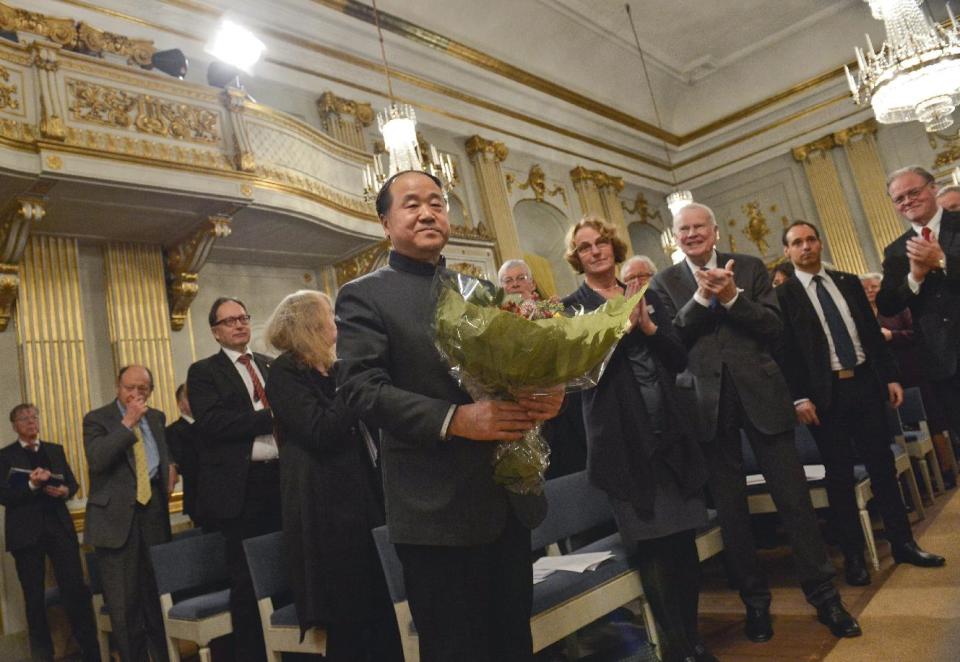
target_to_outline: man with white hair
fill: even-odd
[[[947,211],[960,211],[960,186],[956,185],[949,185],[940,188],[936,194],[936,201],[940,207]]]
[[[710,473],[709,488],[717,508],[730,567],[746,608],[745,635],[754,642],[767,641],[774,635],[769,610],[771,594],[759,564],[748,511],[741,441],[742,429],[756,457],[793,548],[802,587],[808,601],[817,609],[818,617],[838,638],[861,635],[859,624],[845,609],[832,581],[835,571],[825,551],[794,442],[795,417],[790,390],[772,352],[783,331],[779,309],[764,262],[750,255],[717,253],[718,228],[711,208],[693,202],[674,216],[673,231],[685,259],[657,274],[650,287],[660,296],[689,351],[687,369],[677,377],[677,386],[694,389],[701,416],[701,438]]]
[[[629,286],[636,280],[638,287],[646,285],[654,276],[657,272],[657,268],[652,259],[645,255],[634,255],[625,260],[621,266],[620,279],[623,283]]]
[[[524,299],[537,299],[536,284],[529,266],[523,259],[510,259],[503,263],[498,272],[498,279],[501,287],[509,294],[518,294]]]

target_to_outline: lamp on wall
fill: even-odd
[[[449,154],[440,152],[431,144],[427,155],[422,154],[416,131],[416,115],[413,107],[409,104],[398,103],[393,94],[391,74],[387,60],[376,0],[372,0],[372,6],[380,47],[382,62],[387,84],[389,105],[377,115],[377,123],[384,140],[384,147],[388,156],[387,168],[383,166],[379,155],[374,155],[372,164],[365,167],[363,175],[363,189],[366,200],[372,201],[385,181],[394,174],[407,170],[417,170],[427,172],[440,180],[445,193],[455,186],[455,175],[452,159]]]
[[[681,209],[694,201],[692,192],[679,187],[673,167],[669,148],[665,140],[663,145],[670,174],[673,185],[673,190],[667,197],[666,202],[671,213],[674,217]],[[635,40],[636,47],[640,57],[644,77],[654,110],[657,128],[662,131],[662,123],[646,64],[644,53],[641,46],[629,3],[625,3],[625,8]]]
[[[258,62],[266,48],[264,43],[248,29],[228,19],[224,19],[212,39],[204,46],[204,51],[217,59],[209,65],[207,73],[208,83],[213,86],[224,87],[231,85],[241,88],[240,73],[252,74],[254,65]]]
[[[952,114],[960,101],[960,31],[949,5],[950,27],[946,28],[932,22],[918,7],[924,0],[863,0],[869,3],[874,18],[884,22],[887,39],[876,52],[867,34],[867,52],[857,46],[855,50],[859,71],[856,79],[845,65],[847,79],[855,104],[871,103],[877,120],[882,123],[922,122],[928,132],[942,131],[953,124]]]

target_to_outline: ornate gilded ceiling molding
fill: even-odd
[[[622,208],[629,214],[639,216],[639,222],[645,224],[652,220],[657,220],[662,224],[663,220],[659,209],[651,210],[648,202],[642,192],[638,192],[632,206],[628,206],[626,202],[621,201]]]
[[[484,139],[478,135],[474,135],[465,142],[466,151],[468,156],[472,157],[477,154],[481,154],[486,160],[494,160],[502,162],[508,157],[509,151],[505,144],[501,142]]]
[[[238,205],[230,211],[210,216],[204,226],[183,242],[175,245],[166,251],[166,267],[171,328],[176,332],[183,328],[189,308],[199,290],[198,277],[216,240],[228,236],[231,232],[230,224],[232,216],[242,207]]]
[[[0,219],[0,274],[0,332],[7,328],[18,295],[20,282],[19,265],[26,247],[32,225],[41,220],[45,214],[45,198],[22,194],[10,203]]]
[[[487,229],[485,225],[481,222],[475,226],[455,225],[450,225],[450,237],[462,239],[488,241],[492,242],[496,240],[495,236]]]
[[[837,146],[842,146],[847,144],[853,140],[863,136],[876,134],[878,130],[878,123],[875,118],[870,118],[862,122],[833,133],[833,140]]]
[[[795,160],[799,162],[804,162],[812,155],[818,153],[824,153],[828,152],[838,145],[837,144],[832,134],[823,137],[815,141],[799,147],[793,148],[792,153]]]
[[[0,30],[10,32],[26,32],[47,38],[62,47],[73,51],[100,56],[106,52],[126,57],[128,63],[138,65],[144,68],[152,68],[152,59],[155,49],[152,41],[132,38],[101,30],[82,22],[76,22],[71,19],[48,16],[44,14],[11,7],[0,2]]]
[[[317,101],[318,109],[322,115],[330,114],[334,114],[339,117],[345,115],[353,116],[362,126],[367,127],[371,126],[375,115],[371,104],[367,102],[361,102],[337,96],[332,91],[325,91]]]
[[[352,280],[370,272],[379,262],[383,261],[390,250],[390,243],[388,239],[382,239],[372,246],[360,252],[345,260],[334,265],[337,285],[339,287]]]
[[[539,164],[533,164],[530,169],[526,180],[519,183],[514,175],[509,173],[505,176],[508,192],[512,192],[512,188],[515,183],[520,190],[531,190],[537,202],[543,202],[546,196],[552,197],[559,194],[564,202],[564,206],[568,204],[566,192],[562,186],[558,186],[548,190],[544,171]]]

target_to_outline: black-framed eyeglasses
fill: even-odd
[[[234,328],[241,325],[248,325],[251,320],[251,316],[248,314],[243,315],[227,317],[217,321],[211,326],[225,326],[230,328]]]

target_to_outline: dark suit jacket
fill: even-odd
[[[918,338],[920,359],[929,380],[942,380],[950,378],[957,374],[960,351],[960,233],[960,213],[944,210],[939,235],[939,242],[946,256],[946,270],[935,269],[928,273],[916,296],[910,289],[907,279],[910,269],[906,251],[907,240],[917,236],[912,227],[884,250],[883,278],[876,302],[881,315],[892,316],[909,306],[913,317],[914,330]]]
[[[180,417],[166,428],[166,439],[173,460],[178,466],[179,473],[182,477],[183,501],[183,510],[195,523],[199,521],[196,505],[197,499],[199,461],[198,448],[199,442],[196,437],[196,427],[185,419]]]
[[[37,544],[44,527],[44,517],[52,512],[48,504],[55,502],[52,511],[66,533],[75,538],[76,532],[66,505],[66,500],[45,495],[42,488],[33,492],[27,485],[17,488],[10,485],[7,479],[11,468],[33,469],[28,453],[17,440],[0,451],[0,503],[6,507],[5,520],[5,543],[7,551],[12,552]],[[63,446],[41,441],[40,446],[49,460],[51,473],[63,475],[71,498],[78,489],[77,482],[66,460]]]
[[[706,465],[696,437],[698,418],[692,388],[681,389],[675,385],[677,373],[686,366],[687,352],[671,323],[671,317],[656,293],[648,290],[645,299],[653,321],[658,327],[656,334],[647,337],[637,329],[620,340],[597,386],[582,393],[582,406],[588,443],[588,470],[591,482],[618,499],[629,502],[641,513],[648,514],[661,504],[655,500],[658,473],[673,477],[683,496],[688,497],[698,493],[707,480]],[[663,429],[659,434],[653,434],[643,395],[631,363],[631,355],[648,347],[662,395]],[[605,300],[585,284],[562,301],[568,306],[581,306],[587,311],[596,310]]]
[[[137,482],[133,447],[136,441],[134,433],[122,424],[122,415],[115,399],[107,404],[86,414],[83,421],[84,446],[88,465],[90,485],[87,503],[84,542],[95,547],[121,548],[127,541],[136,505]],[[162,504],[150,504],[155,508],[162,507],[163,513],[167,512],[167,485],[169,454],[165,438],[165,415],[161,411],[150,408],[145,415],[159,453],[158,479],[164,496]],[[166,537],[159,530],[154,538],[169,537],[169,517],[166,517]]]
[[[335,379],[309,367],[300,365],[291,353],[284,353],[273,362],[267,391],[276,419],[281,440],[280,459],[285,557],[301,629],[329,622],[360,622],[373,620],[390,605],[382,568],[370,530],[383,524],[382,504],[375,483],[377,477],[369,454],[358,428],[358,420],[335,391]]]
[[[809,398],[819,411],[827,411],[831,402],[833,379],[831,368],[828,341],[815,309],[798,278],[794,275],[775,290],[784,319],[783,349],[780,360],[794,400]],[[881,385],[900,380],[894,356],[883,337],[858,277],[849,273],[827,270],[845,300],[854,320],[858,336],[868,364],[875,372]],[[887,396],[884,389],[877,394],[885,400]]]
[[[203,519],[231,519],[241,514],[245,493],[246,480],[255,436],[273,433],[273,417],[269,410],[255,411],[243,379],[223,350],[190,366],[187,379],[188,396],[195,421],[195,429],[199,440],[198,511]],[[254,354],[254,359],[265,381],[268,381],[270,358],[264,355]]]
[[[782,373],[772,354],[783,328],[776,299],[765,265],[758,258],[741,254],[718,253],[717,264],[723,266],[730,259],[734,259],[735,284],[742,290],[732,308],[713,310],[698,303],[692,298],[698,286],[685,260],[658,273],[651,282],[651,289],[657,293],[672,317],[674,325],[689,351],[687,369],[677,377],[677,384],[682,386],[694,381],[701,414],[701,440],[707,441],[715,438],[723,367],[730,372],[748,419],[763,434],[775,434],[791,430],[796,422],[789,390]]]
[[[511,495],[493,480],[492,459],[496,444],[459,438],[441,439],[440,431],[451,404],[469,404],[472,398],[460,388],[434,346],[431,326],[437,295],[432,289],[435,267],[391,252],[389,265],[343,286],[338,295],[336,310],[338,325],[338,355],[342,358],[337,380],[348,406],[370,425],[382,429],[382,466],[388,526],[392,542],[428,545],[470,546],[493,542],[503,530],[512,507],[520,521],[532,529],[547,513],[544,497]]]

